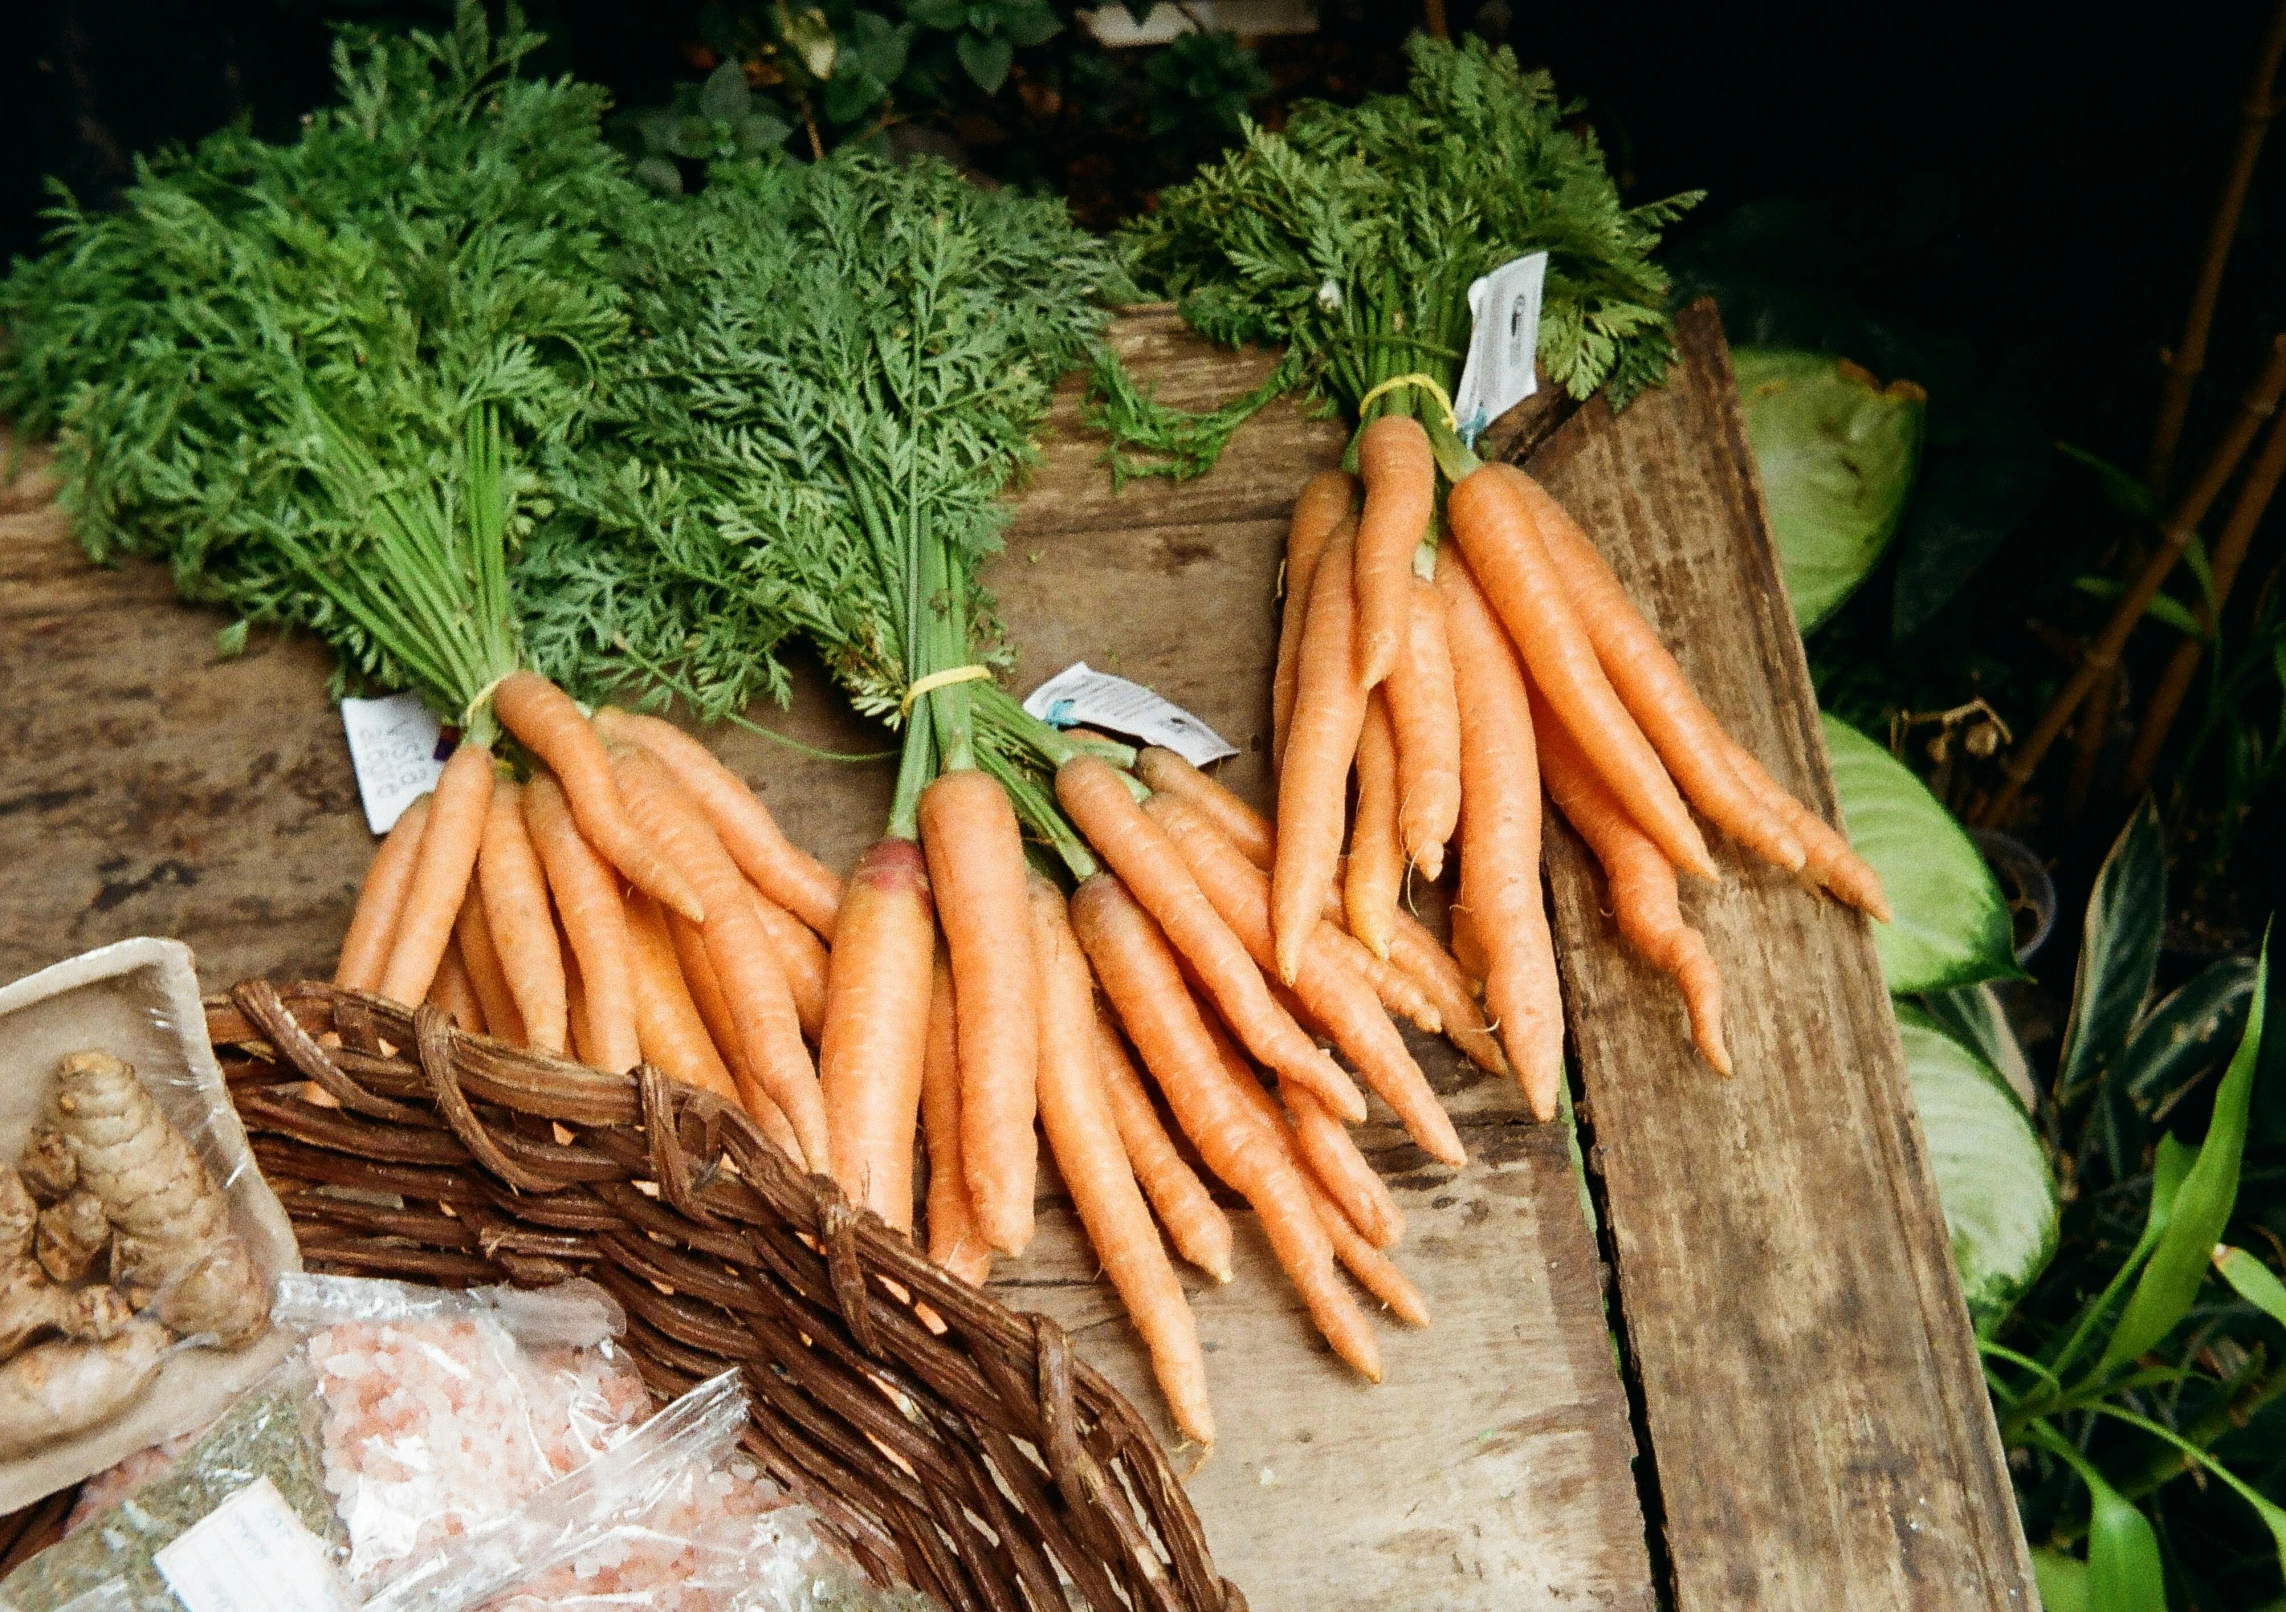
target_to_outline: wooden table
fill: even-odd
[[[1861,919],[1718,846],[1724,883],[1684,898],[1725,972],[1737,1078],[1718,1081],[1691,1054],[1672,989],[1616,945],[1589,859],[1560,826],[1550,833],[1549,878],[1573,1039],[1585,1174],[1567,1128],[1530,1124],[1513,1089],[1414,1039],[1472,1154],[1458,1173],[1433,1164],[1378,1112],[1360,1142],[1392,1178],[1412,1228],[1398,1254],[1437,1316],[1429,1333],[1386,1329],[1387,1381],[1369,1388],[1332,1361],[1243,1213],[1237,1282],[1192,1285],[1224,1437],[1191,1488],[1221,1565],[1261,1612],[1382,1608],[2022,1608],[2037,1602],[1877,967]],[[130,933],[176,934],[195,944],[207,984],[327,973],[370,847],[317,647],[261,634],[242,658],[215,657],[215,615],[183,609],[157,567],[90,568],[33,485],[0,506],[0,978]],[[1340,451],[1340,429],[1280,405],[1249,425],[1208,478],[1112,489],[1068,391],[992,581],[1019,651],[1018,689],[1080,658],[1155,686],[1240,745],[1225,780],[1265,803],[1272,589],[1292,490]],[[1581,517],[1730,729],[1820,810],[1833,805],[1811,689],[1779,584],[1716,321],[1703,308],[1686,315],[1675,377],[1620,417],[1538,401],[1504,423],[1507,440]],[[735,729],[707,735],[802,841],[845,867],[879,830],[890,786],[887,766],[825,762]],[[994,1284],[1013,1306],[1050,1311],[1152,1415],[1158,1403],[1140,1354],[1051,1176],[1034,1251]],[[1205,349],[1163,310],[1123,317],[1114,338],[1168,401],[1197,406],[1252,385],[1263,365]],[[807,675],[789,712],[753,715],[805,743],[853,751],[880,743]]]

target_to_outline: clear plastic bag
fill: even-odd
[[[532,1294],[490,1289],[456,1292],[382,1281],[294,1274],[280,1279],[274,1316],[281,1330],[301,1339],[284,1363],[229,1409],[175,1461],[151,1450],[129,1459],[151,1473],[115,1504],[0,1584],[0,1598],[20,1612],[44,1612],[117,1576],[158,1612],[178,1610],[152,1558],[240,1489],[269,1476],[299,1523],[322,1540],[346,1581],[360,1591],[374,1589],[444,1542],[493,1522],[630,1433],[649,1413],[648,1397],[631,1361],[612,1342],[625,1323],[610,1295],[584,1281]]]
[[[275,1320],[304,1339],[285,1365],[237,1403],[168,1467],[0,1585],[0,1612],[186,1612],[159,1558],[187,1533],[266,1482],[274,1525],[308,1537],[321,1583],[298,1589],[281,1604],[385,1612],[593,1612],[640,1607],[676,1612],[899,1612],[929,1605],[917,1596],[876,1592],[824,1547],[807,1510],[790,1503],[738,1448],[748,1413],[736,1373],[711,1379],[652,1417],[639,1377],[612,1340],[625,1323],[610,1295],[586,1282],[530,1293],[494,1289],[460,1293],[349,1278],[294,1276],[281,1281]]]

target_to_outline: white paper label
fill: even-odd
[[[1171,750],[1198,767],[1239,752],[1200,719],[1142,686],[1117,676],[1093,670],[1083,660],[1041,684],[1023,701],[1026,711],[1058,728],[1082,725],[1104,728]]]
[[[1496,419],[1536,391],[1537,336],[1548,256],[1543,250],[1514,259],[1473,282],[1467,294],[1472,317],[1471,338],[1455,402],[1455,413],[1461,436],[1470,445]]]
[[[154,1562],[187,1612],[350,1612],[351,1607],[327,1561],[323,1543],[302,1524],[266,1476],[235,1492],[212,1512],[155,1554]]]
[[[442,773],[441,726],[415,693],[407,692],[378,699],[343,698],[341,713],[367,821],[373,834],[385,834],[414,800],[434,789]]]

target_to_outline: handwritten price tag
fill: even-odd
[[[414,694],[408,692],[379,699],[344,698],[341,713],[368,825],[375,835],[385,834],[414,800],[434,789],[449,751],[441,744],[441,725]]]

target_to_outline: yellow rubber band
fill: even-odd
[[[1433,377],[1425,373],[1413,372],[1392,377],[1373,387],[1360,401],[1358,411],[1361,418],[1368,406],[1382,395],[1398,388],[1410,386],[1429,392],[1438,402],[1449,428],[1457,435],[1459,428],[1451,400],[1442,385]]]
[[[498,687],[515,673],[511,673],[495,679],[477,692],[465,706],[460,718],[459,727],[464,734],[472,727],[476,716],[491,700]]]
[[[900,718],[909,717],[913,705],[920,697],[937,688],[954,684],[988,679],[993,675],[990,667],[980,664],[970,664],[933,673],[910,684],[900,703]]]

